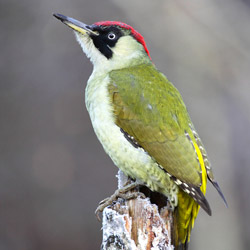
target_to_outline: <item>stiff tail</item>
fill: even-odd
[[[173,228],[172,233],[173,233],[172,237],[175,248],[175,250],[187,250],[189,241],[190,241],[190,237],[191,231],[194,225],[194,222],[198,214],[200,206],[211,216],[211,210],[209,205],[205,197],[207,180],[207,175],[202,156],[196,144],[194,144],[196,149],[200,164],[201,164],[202,176],[202,183],[200,187],[193,187],[194,193],[188,194],[181,189],[179,189],[178,198],[178,205],[175,210],[174,213]]]
[[[178,205],[174,211],[173,226],[172,235],[173,243],[175,247],[175,250],[186,250],[188,249],[188,245],[190,238],[191,231],[198,213],[200,206],[187,194],[181,190],[180,191],[178,195]]]

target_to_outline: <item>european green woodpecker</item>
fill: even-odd
[[[191,231],[200,206],[211,216],[211,209],[205,197],[207,177],[218,191],[225,203],[225,199],[215,179],[204,147],[191,121],[185,105],[179,92],[163,74],[157,70],[151,59],[143,37],[132,27],[122,22],[108,21],[97,22],[91,25],[87,25],[72,18],[59,14],[53,15],[75,31],[76,38],[84,52],[93,64],[93,71],[88,81],[85,94],[86,105],[95,132],[105,151],[111,158],[116,166],[122,170],[126,175],[144,184],[153,191],[159,192],[166,196],[174,210],[174,225],[175,239],[173,243],[177,249],[187,249]]]

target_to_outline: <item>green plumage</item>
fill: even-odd
[[[110,79],[109,92],[112,98],[114,110],[117,125],[130,135],[134,137],[137,142],[141,146],[169,173],[185,183],[189,183],[198,187],[201,185],[201,168],[197,159],[197,155],[191,142],[188,138],[185,133],[192,135],[190,127],[191,122],[185,106],[177,89],[167,80],[165,76],[156,69],[153,64],[144,64],[113,71],[109,75]]]

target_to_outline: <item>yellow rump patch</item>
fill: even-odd
[[[205,195],[206,191],[207,177],[206,169],[205,166],[202,154],[199,148],[199,147],[196,142],[193,141],[193,144],[195,148],[198,158],[201,168],[202,174],[202,184],[200,188],[203,194]]]

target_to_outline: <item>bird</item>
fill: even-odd
[[[181,95],[174,85],[169,81],[165,75],[158,70],[152,60],[143,36],[131,26],[119,21],[101,21],[88,25],[70,17],[59,14],[52,14],[57,18],[72,29],[83,51],[93,64],[93,71],[88,80],[85,92],[85,103],[96,135],[103,147],[114,163],[124,174],[148,187],[151,191],[156,191],[166,196],[174,212],[174,241],[175,249],[188,249],[188,244],[190,240],[190,234],[200,207],[204,209],[208,215],[211,215],[211,208],[205,196],[208,179],[217,190],[226,205],[226,200],[215,178],[204,146],[191,120]]]

